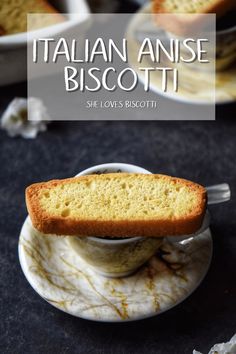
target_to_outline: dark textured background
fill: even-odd
[[[50,124],[47,132],[41,134],[34,140],[25,140],[21,138],[9,138],[4,131],[0,131],[0,203],[1,207],[0,228],[0,259],[1,327],[0,353],[33,353],[84,353],[113,354],[128,353],[191,354],[194,347],[206,353],[214,343],[228,340],[236,331],[236,272],[235,267],[236,243],[236,122],[226,116],[235,117],[235,106],[229,105],[218,109],[218,116],[216,122],[55,122]],[[27,282],[20,268],[17,252],[17,247],[20,228],[27,214],[24,202],[24,190],[27,185],[36,181],[73,176],[81,170],[93,165],[106,162],[124,162],[137,164],[152,171],[185,177],[206,185],[226,182],[230,184],[232,191],[232,200],[224,204],[211,207],[214,248],[213,260],[209,272],[200,287],[186,300],[175,308],[161,315],[151,319],[134,323],[112,324],[96,323],[78,319],[61,312],[48,304],[37,295]],[[0,89],[0,109],[4,108],[9,100],[16,95],[25,96],[25,84]]]
[[[37,139],[31,141],[20,138],[10,139],[5,132],[0,131],[0,244],[0,353],[18,354],[77,353],[114,354],[130,353],[181,354],[191,354],[194,347],[206,354],[211,346],[217,342],[228,340],[236,331],[236,272],[235,267],[236,249],[236,139],[235,105],[226,105],[217,109],[217,120],[212,122],[55,122],[49,125],[47,132],[39,135]],[[17,248],[20,229],[27,214],[24,201],[24,190],[27,185],[36,181],[73,176],[81,170],[96,164],[107,162],[124,162],[136,164],[155,172],[164,173],[188,178],[205,185],[228,182],[232,190],[232,200],[227,203],[209,208],[212,214],[212,229],[214,244],[213,260],[209,272],[200,287],[186,300],[175,308],[159,316],[146,320],[132,323],[110,324],[91,322],[75,318],[59,311],[48,304],[37,295],[27,282],[21,270],[18,259]],[[0,112],[4,109],[9,101],[16,96],[26,96],[26,84],[21,84],[0,89]],[[134,11],[136,5],[121,5],[120,11]]]

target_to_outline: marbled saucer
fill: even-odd
[[[66,237],[46,236],[41,235],[33,227],[28,216],[22,228],[19,240],[19,258],[22,269],[27,279],[36,292],[45,300],[59,309],[75,316],[90,320],[110,322],[129,321],[147,318],[161,313],[179,304],[197,288],[208,270],[212,254],[212,241],[211,234],[209,229],[200,235],[177,244],[165,243],[154,257],[134,274],[128,277],[118,279],[106,278],[97,274],[69,247]]]

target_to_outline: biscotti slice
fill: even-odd
[[[109,237],[124,237],[143,236],[158,237],[169,235],[181,235],[194,233],[201,227],[206,207],[206,190],[202,186],[186,180],[163,175],[156,175],[117,173],[92,175],[33,184],[26,189],[26,203],[30,217],[35,228],[45,234],[90,236]]]
[[[234,0],[153,0],[153,6],[157,13],[211,13],[215,13],[219,15],[226,12],[235,5]]]
[[[32,30],[33,30],[52,25],[65,21],[64,16],[59,13],[48,1],[44,0],[0,0],[0,28],[3,28],[4,30],[0,35],[7,34],[14,34],[27,31],[27,13],[37,13],[41,15],[29,25]],[[46,14],[54,14],[53,16],[49,16]]]
[[[173,33],[178,35],[191,34],[195,31],[199,31],[209,23],[209,19],[204,16],[204,14],[215,13],[217,17],[221,17],[234,7],[235,7],[235,0],[152,0],[152,12],[155,14],[170,14],[167,16],[156,16],[156,23],[166,30]]]

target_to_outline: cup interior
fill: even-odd
[[[138,173],[151,174],[151,172],[141,167],[135,165],[123,163],[107,163],[105,164],[96,165],[94,166],[86,169],[76,175],[76,176],[80,176],[94,174],[114,173],[124,172],[129,173]]]

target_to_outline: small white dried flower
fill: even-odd
[[[235,354],[236,352],[236,333],[231,339],[230,341],[226,343],[222,343],[214,345],[211,349],[209,353],[210,354]],[[193,354],[201,354],[201,353],[195,350],[194,349]]]
[[[1,123],[1,128],[7,131],[8,135],[11,137],[22,136],[23,138],[30,139],[35,138],[39,132],[47,130],[46,125],[50,119],[45,106],[41,100],[37,98],[31,97],[27,99],[23,98],[16,98],[9,104],[7,108],[4,112],[2,116]]]

